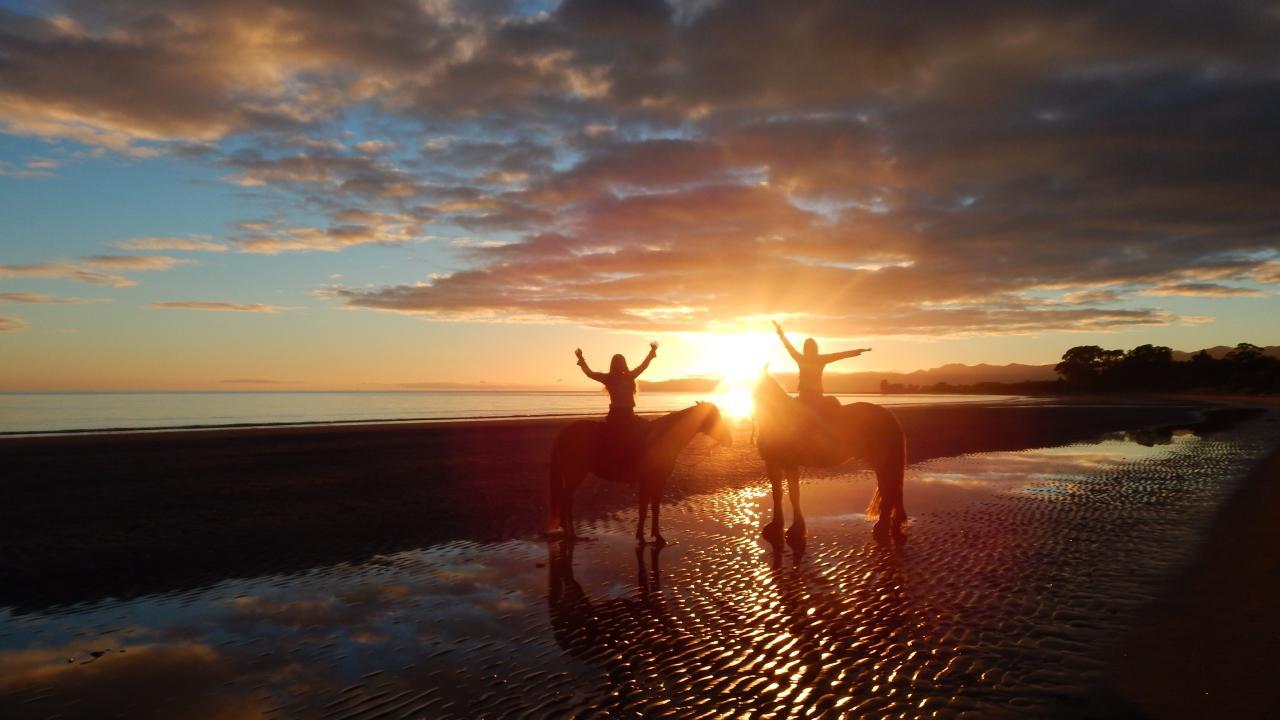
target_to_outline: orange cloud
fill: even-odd
[[[29,328],[21,318],[5,316],[0,316],[0,333],[22,332]]]
[[[91,304],[111,302],[111,298],[91,298],[63,297],[42,293],[20,292],[12,292],[8,293],[0,293],[0,302],[7,302],[31,304]]]

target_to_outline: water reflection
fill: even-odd
[[[1262,423],[1206,436],[1171,431],[1159,445],[1145,437],[1109,437],[1097,443],[1018,453],[995,453],[923,463],[908,470],[912,523],[907,544],[875,544],[861,513],[874,482],[859,472],[807,480],[809,544],[804,548],[771,547],[756,538],[766,494],[756,487],[688,497],[666,511],[677,543],[664,549],[634,547],[629,513],[598,519],[590,532],[597,540],[572,546],[525,541],[484,544],[459,542],[296,574],[226,582],[200,590],[21,615],[0,610],[0,718],[89,717],[105,712],[144,717],[459,717],[596,713],[602,716],[827,712],[857,715],[1040,715],[1086,709],[1103,650],[1184,556],[1198,525],[1272,440]]]

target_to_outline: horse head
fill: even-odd
[[[762,371],[759,379],[753,389],[752,395],[757,410],[765,410],[777,406],[780,401],[790,399],[790,396],[774,378],[767,374],[767,364]]]
[[[719,409],[713,402],[697,401],[696,405],[704,413],[699,424],[698,431],[708,435],[721,445],[728,447],[732,447],[732,434],[728,425],[723,419]]]

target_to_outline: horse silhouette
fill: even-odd
[[[774,509],[772,519],[761,531],[769,541],[778,542],[783,539],[784,512],[782,503],[781,480],[786,475],[794,522],[784,537],[794,545],[804,545],[805,524],[800,505],[799,484],[799,467],[833,467],[855,457],[866,461],[876,473],[877,487],[866,513],[877,518],[874,528],[876,536],[900,536],[907,520],[903,497],[905,458],[905,437],[894,415],[880,406],[861,402],[820,409],[811,404],[795,401],[769,374],[762,374],[753,392],[758,430],[757,447],[771,482]]]
[[[733,444],[731,434],[716,405],[701,401],[692,407],[665,415],[648,423],[636,454],[626,462],[615,462],[610,451],[606,426],[602,422],[583,420],[572,423],[559,433],[553,445],[549,474],[548,533],[562,532],[569,541],[576,537],[572,513],[574,492],[589,473],[606,480],[637,485],[640,514],[635,538],[643,543],[647,509],[652,508],[652,534],[654,544],[666,544],[659,531],[659,508],[662,492],[679,454],[699,432],[726,446]]]

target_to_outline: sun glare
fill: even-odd
[[[752,392],[754,385],[772,350],[768,337],[759,335],[707,335],[703,351],[705,364],[709,374],[719,375],[720,381],[711,399],[726,416],[737,418],[751,417],[754,410]]]

